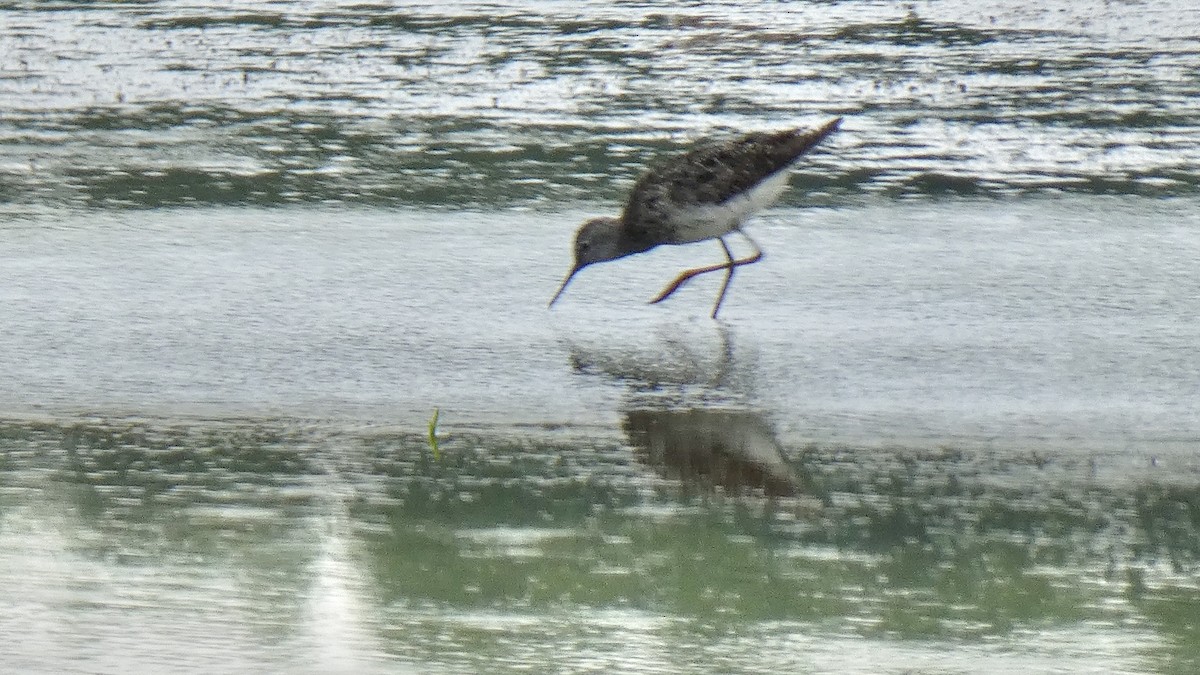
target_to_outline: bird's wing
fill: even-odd
[[[669,159],[646,172],[633,187],[622,218],[627,237],[635,240],[649,234],[638,230],[671,218],[670,214],[690,205],[720,205],[752,188],[769,177],[790,166],[803,154],[834,132],[842,120],[837,118],[814,130],[795,129],[772,133],[757,132],[728,140],[704,143],[683,155]]]

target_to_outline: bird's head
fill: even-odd
[[[618,245],[619,231],[619,220],[611,217],[598,217],[586,221],[576,233],[574,244],[574,265],[557,292],[549,303],[550,307],[560,297],[575,274],[588,265],[612,260],[622,256]]]

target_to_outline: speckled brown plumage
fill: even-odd
[[[744,219],[775,201],[786,188],[788,169],[807,151],[838,129],[842,118],[837,118],[814,130],[794,129],[771,133],[757,132],[726,140],[703,142],[687,153],[656,164],[636,182],[619,218],[601,217],[588,220],[577,231],[574,244],[575,264],[549,303],[552,307],[578,272],[590,265],[644,252],[660,245],[683,244],[715,238],[721,246],[727,262],[684,271],[651,302],[661,302],[693,277],[724,269],[726,275],[711,315],[716,317],[736,268],[760,261],[763,252],[741,228]],[[754,247],[753,255],[736,260],[724,237],[736,231]]]
[[[622,249],[647,250],[657,245],[694,241],[679,232],[689,224],[681,218],[697,206],[722,204],[733,198],[746,193],[769,177],[790,167],[806,152],[834,132],[842,121],[840,117],[815,130],[794,129],[771,133],[757,132],[726,140],[705,141],[687,153],[658,163],[647,171],[634,185],[621,216]]]

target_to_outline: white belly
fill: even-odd
[[[721,204],[699,205],[680,211],[673,219],[676,225],[676,243],[689,243],[721,236],[730,232],[741,225],[748,217],[777,201],[787,186],[790,171],[786,169],[776,173],[760,183],[750,190]]]

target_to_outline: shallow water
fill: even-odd
[[[0,10],[0,454],[0,632],[0,670],[31,673],[208,672],[1195,672],[1199,666],[1200,286],[1195,270],[1200,251],[1200,13],[1181,2],[1136,3],[712,3],[686,8],[604,3],[475,4],[2,2]],[[643,304],[681,269],[720,259],[714,243],[664,249],[584,271],[552,312],[544,307],[566,271],[573,228],[587,216],[612,211],[646,163],[705,134],[816,123],[844,115],[843,130],[799,167],[783,202],[748,225],[767,258],[737,274],[718,323],[707,319],[718,281],[701,279],[661,306]],[[427,425],[438,410],[436,458]]]
[[[697,406],[746,406],[767,412],[793,440],[1027,445],[1032,442],[1093,447],[1195,440],[1200,421],[1194,402],[1200,386],[1200,283],[1192,268],[1200,248],[1198,201],[1072,196],[1012,202],[878,203],[803,210],[775,209],[752,227],[768,257],[735,278],[720,323],[707,319],[719,280],[701,279],[661,306],[644,303],[680,269],[720,258],[719,247],[705,243],[656,252],[585,270],[553,311],[544,307],[565,270],[570,227],[583,213],[246,209],[154,210],[26,219],[6,227],[0,291],[9,319],[0,348],[10,359],[0,401],[10,411],[190,417],[296,416],[370,423],[421,423],[439,406],[449,424],[611,428],[624,408]]]

